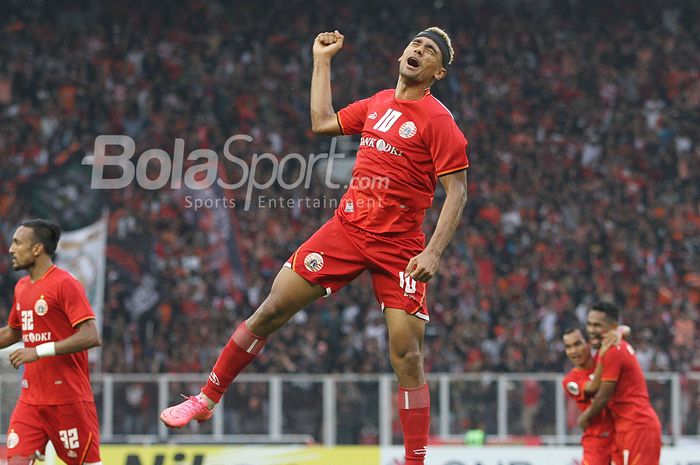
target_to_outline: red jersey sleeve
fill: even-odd
[[[447,114],[443,114],[433,118],[424,133],[424,137],[428,146],[435,168],[436,176],[441,176],[465,169],[469,167],[469,161],[467,155],[467,150],[468,142],[463,134],[455,123],[451,115]]]
[[[17,304],[14,295],[13,297],[12,306],[9,313],[8,320],[8,325],[12,328],[21,330],[21,324],[18,313],[19,313],[16,309]]]
[[[77,279],[71,275],[64,280],[61,286],[61,294],[62,306],[70,322],[73,327],[86,320],[96,318],[88,300],[83,287]]]
[[[586,380],[576,376],[571,371],[562,381],[562,385],[567,393],[572,399],[577,401],[581,401],[585,400],[585,384]]]
[[[611,347],[605,354],[602,359],[603,367],[603,373],[602,371],[601,381],[612,381],[617,382],[619,379],[622,363],[623,354],[619,347]]]
[[[343,135],[360,134],[364,126],[367,115],[367,109],[370,98],[366,98],[352,103],[339,111],[337,115],[339,124]]]

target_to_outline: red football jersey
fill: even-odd
[[[341,219],[369,232],[378,233],[420,233],[425,211],[431,205],[439,176],[466,169],[469,165],[466,151],[468,143],[451,114],[429,91],[419,100],[399,100],[394,97],[394,89],[388,89],[377,93],[371,97],[353,103],[338,112],[338,118],[343,134],[361,134],[360,145],[357,155],[350,186],[340,202],[336,213]]]
[[[573,368],[563,379],[562,384],[569,397],[576,401],[578,409],[582,412],[590,406],[592,401],[592,397],[587,397],[584,388],[586,383],[592,379],[595,369],[595,365],[591,369]],[[589,426],[583,433],[583,437],[593,436],[598,437],[611,437],[615,430],[612,417],[608,408],[604,408],[599,415],[593,417]]]
[[[602,360],[603,366],[602,381],[613,381],[617,383],[612,397],[608,404],[614,418],[616,431],[622,432],[649,427],[660,428],[660,423],[657,416],[650,403],[646,381],[632,346],[623,340],[616,346],[611,347],[605,354]]]
[[[22,330],[22,337],[25,347],[33,347],[46,342],[56,342],[73,335],[76,331],[75,326],[82,322],[95,317],[82,286],[78,280],[70,273],[53,265],[45,274],[33,284],[27,275],[19,280],[15,287],[13,306],[9,318],[9,327]],[[75,353],[42,358],[32,363],[25,364],[20,399],[29,404],[40,405],[52,405],[84,401],[94,401],[89,379],[87,350]]]

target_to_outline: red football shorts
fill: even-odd
[[[52,442],[59,458],[69,465],[79,465],[100,462],[99,443],[99,429],[96,408],[94,402],[78,402],[69,404],[53,405],[31,405],[19,400],[11,416],[8,432],[7,445],[7,456],[31,456],[37,451],[44,455],[48,439]]]
[[[379,235],[365,231],[343,222],[334,216],[301,245],[285,265],[307,280],[325,288],[327,296],[338,290],[353,280],[364,270],[370,270],[375,296],[382,308],[398,308],[427,321],[429,317],[425,303],[427,283],[418,282],[404,274],[406,266],[411,258],[423,251],[426,239],[422,233],[410,236],[404,235]]]
[[[616,444],[621,456],[621,461],[618,465],[659,465],[661,446],[661,431],[657,428],[653,427],[623,432],[616,432],[615,436],[616,440]]]
[[[582,438],[583,454],[583,465],[610,465],[611,461],[615,459],[614,448],[614,439],[612,436],[607,438],[592,436],[586,436]]]

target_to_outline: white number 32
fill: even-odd
[[[65,430],[59,430],[59,436],[63,444],[66,449],[76,449],[80,447],[79,444],[77,427]]]

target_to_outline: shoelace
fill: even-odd
[[[185,402],[180,405],[180,408],[184,409],[187,413],[191,414],[200,412],[203,407],[207,408],[201,400],[194,396],[186,396],[183,394],[180,395],[191,402]]]

